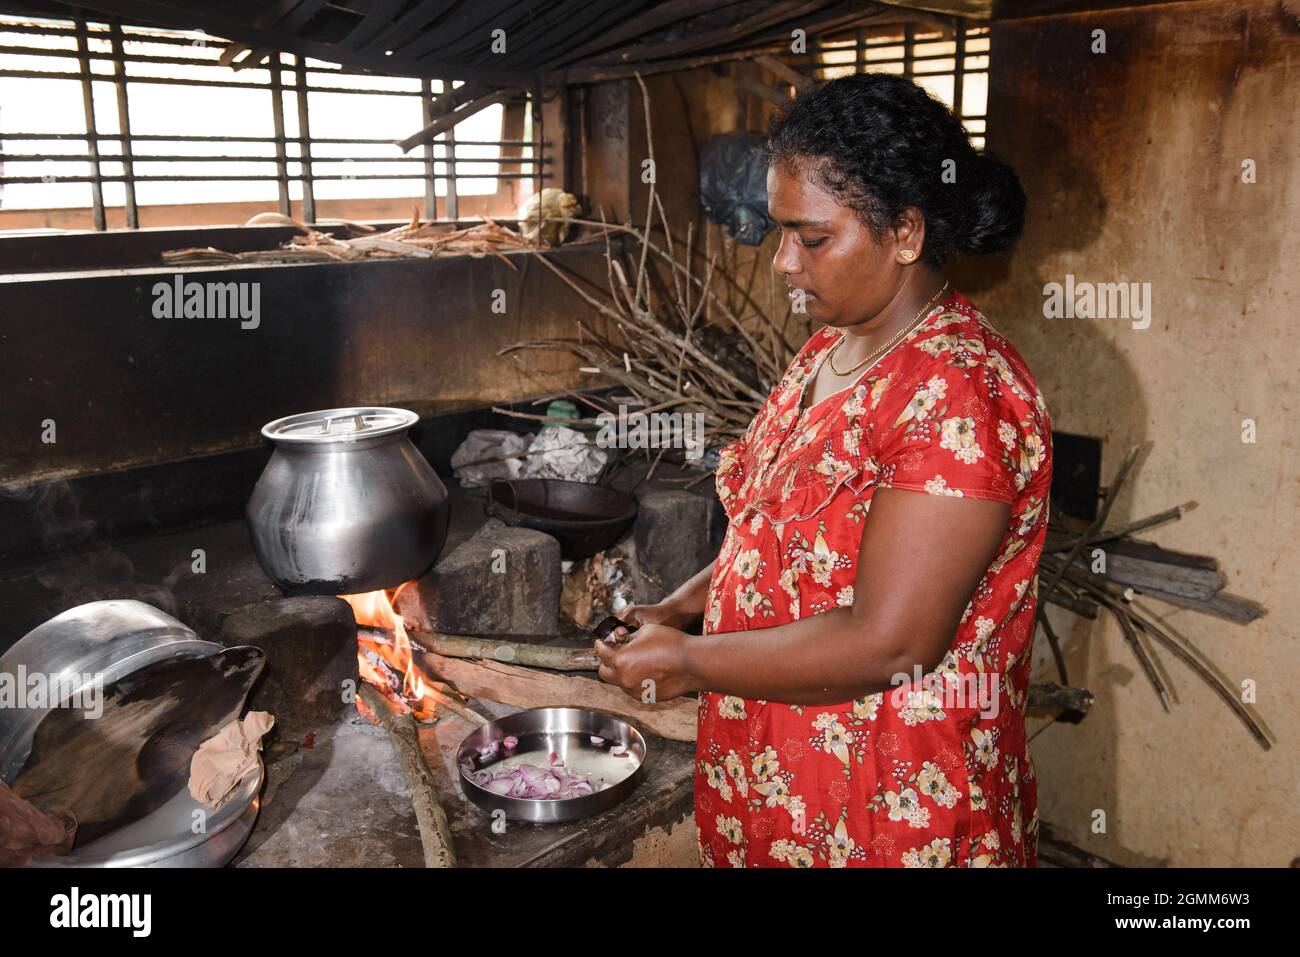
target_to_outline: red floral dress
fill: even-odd
[[[999,500],[1013,507],[999,553],[977,586],[943,662],[920,680],[852,701],[802,706],[709,693],[700,695],[695,794],[701,863],[707,866],[1034,866],[1037,834],[1036,786],[1023,723],[1036,601],[1038,564],[1046,529],[1051,468],[1050,426],[1045,405],[1020,355],[962,295],[952,292],[917,328],[851,386],[801,412],[802,393],[841,334],[828,326],[811,336],[742,438],[723,449],[716,488],[731,521],[708,591],[705,634],[763,629],[852,604],[859,545],[875,489],[889,487],[923,493]]]

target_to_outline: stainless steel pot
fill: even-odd
[[[220,646],[201,639],[192,629],[156,608],[136,600],[118,599],[93,602],[68,609],[29,632],[0,657],[0,675],[6,675],[15,687],[22,684],[20,674],[60,675],[63,690],[70,695],[80,691],[87,680],[97,680],[106,686],[147,665],[178,656],[204,657],[220,650]],[[29,757],[33,735],[48,709],[0,707],[0,778],[10,782]]]
[[[448,521],[447,490],[406,434],[419,418],[409,410],[369,407],[325,410],[281,418],[266,425],[261,432],[277,446],[245,509],[254,548],[262,567],[283,591],[298,594],[351,594],[392,587],[420,576],[435,563],[445,543]]]

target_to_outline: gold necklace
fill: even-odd
[[[827,358],[827,363],[834,374],[841,377],[849,375],[888,352],[916,327],[942,295],[949,285],[946,280],[939,291],[924,305],[910,324],[897,334],[884,346],[874,352],[848,370],[842,372],[834,366],[833,359],[835,354],[843,343],[846,337],[842,337],[832,349]]]

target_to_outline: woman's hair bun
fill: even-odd
[[[1017,176],[1012,168],[986,153],[975,153],[967,162],[971,169],[966,184],[967,219],[954,237],[956,247],[964,251],[979,254],[995,253],[1009,247],[1020,234],[1023,228],[1026,204],[1025,194]],[[958,171],[958,183],[962,179]]]

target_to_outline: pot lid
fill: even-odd
[[[278,443],[326,444],[349,443],[405,431],[418,422],[418,416],[409,410],[383,407],[350,407],[316,411],[288,416],[268,423],[261,431],[263,436]]]

